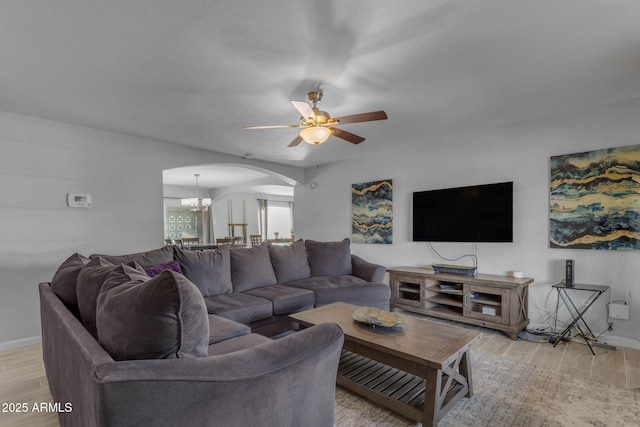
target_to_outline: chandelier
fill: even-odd
[[[201,198],[199,195],[199,178],[200,174],[194,174],[196,181],[196,197],[194,198],[181,199],[181,205],[183,206],[190,207],[190,211],[199,212],[207,211],[209,206],[211,206],[211,198]]]

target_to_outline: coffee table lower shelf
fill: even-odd
[[[445,373],[439,370],[439,377],[433,382],[441,387],[440,393],[429,393],[426,379],[386,365],[349,351],[343,349],[338,370],[337,384],[391,410],[420,423],[424,422],[428,425],[435,425],[462,397],[470,395],[470,389],[465,377],[458,376],[459,382]],[[425,408],[426,398],[435,396],[432,409]],[[444,392],[444,386],[449,388]]]

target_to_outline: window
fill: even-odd
[[[207,242],[213,238],[212,222],[210,212],[210,208],[205,209],[197,209],[197,207],[182,203],[182,199],[173,199],[165,198],[165,239],[177,240],[185,238],[197,238],[202,242]]]
[[[293,220],[293,202],[268,200],[264,199],[259,199],[260,207],[260,215],[261,233],[263,238],[270,239],[276,238],[276,232],[278,238],[287,238],[292,237],[294,233]]]

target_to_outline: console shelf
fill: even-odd
[[[387,269],[392,292],[391,307],[437,317],[485,327],[502,331],[508,334],[512,339],[516,340],[519,332],[525,328],[529,322],[527,311],[528,307],[528,285],[534,281],[530,278],[515,278],[506,276],[479,274],[470,276],[447,273],[436,273],[431,268],[409,267],[395,267]]]

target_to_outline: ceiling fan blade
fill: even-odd
[[[291,103],[296,109],[304,119],[311,119],[315,118],[315,114],[313,110],[309,104],[307,102],[303,101],[299,101],[291,100]]]
[[[303,138],[299,135],[297,135],[292,142],[289,143],[288,147],[294,147],[300,144],[303,140]]]
[[[380,110],[380,111],[350,115],[336,118],[339,122],[341,124],[355,123],[373,121],[379,120],[383,120],[387,119],[387,115],[384,111]]]
[[[332,131],[333,136],[343,139],[349,142],[354,144],[358,144],[364,141],[366,139],[364,138],[349,132],[343,130],[338,128],[330,128]]]
[[[301,126],[297,125],[267,125],[265,126],[246,126],[242,128],[245,129],[267,129],[286,128],[297,128]]]

